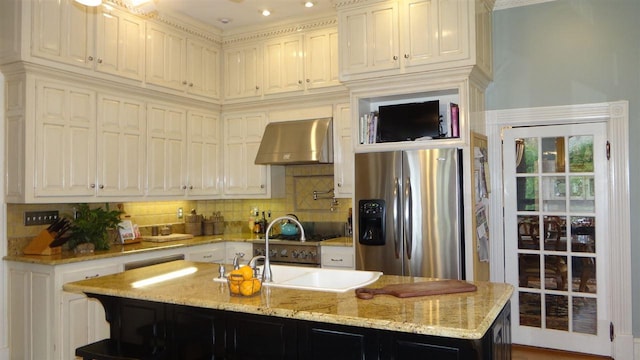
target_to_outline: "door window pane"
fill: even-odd
[[[539,223],[538,216],[528,215],[518,215],[518,249],[540,249],[540,238]]]
[[[570,136],[568,140],[569,148],[569,168],[570,172],[593,172],[594,168],[593,163],[593,136]]]
[[[576,291],[586,293],[597,293],[596,268],[596,261],[594,257],[572,256],[572,285],[573,291]]]
[[[544,256],[545,268],[545,289],[549,289],[565,291],[567,290],[567,279],[568,273],[567,262],[567,258],[564,256],[546,255],[548,256]]]
[[[540,328],[541,326],[541,295],[535,293],[519,292],[520,325],[525,326],[537,327]]]
[[[540,289],[541,285],[540,276],[540,256],[536,254],[518,254],[519,268],[519,283],[520,287],[533,288]]]
[[[516,179],[517,185],[517,191],[518,211],[537,211],[539,207],[538,204],[538,196],[539,192],[538,177],[520,177]]]
[[[516,172],[519,173],[529,173],[529,174],[538,172],[538,138],[525,138],[523,139],[518,139],[516,142]]]
[[[546,315],[546,326],[548,329],[563,330],[567,331],[569,329],[568,326],[569,321],[568,316],[568,297],[561,295],[545,295]]]
[[[552,251],[567,251],[566,234],[566,217],[562,216],[545,216],[543,221],[544,237],[544,249]]]
[[[595,226],[595,218],[587,216],[573,216],[571,222],[571,246],[573,252],[595,253],[596,249]]]
[[[575,332],[588,334],[597,335],[597,298],[573,297],[573,329]]]
[[[552,137],[550,138],[541,138],[542,148],[542,164],[541,168],[543,173],[560,173],[564,172],[565,164],[565,154],[564,137]]]

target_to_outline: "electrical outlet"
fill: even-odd
[[[56,210],[52,211],[28,211],[24,213],[24,225],[27,226],[44,225],[51,224],[59,218],[59,212]]]
[[[178,219],[182,219],[183,217],[183,208],[181,207],[177,209],[177,217]]]

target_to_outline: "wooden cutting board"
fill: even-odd
[[[446,294],[477,291],[477,287],[467,282],[459,280],[435,280],[433,281],[420,282],[404,284],[395,284],[387,285],[381,288],[359,288],[355,290],[356,296],[361,299],[371,299],[376,295],[381,295],[383,294],[395,296],[400,298]]]
[[[192,234],[183,234],[175,233],[173,234],[168,235],[148,236],[143,236],[142,240],[146,241],[155,242],[164,242],[182,240],[190,239],[194,237]]]

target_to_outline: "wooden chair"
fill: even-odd
[[[539,241],[540,238],[539,233],[539,226],[537,222],[522,221],[518,225],[518,249],[539,249],[540,246]]]

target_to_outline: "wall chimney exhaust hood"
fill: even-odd
[[[322,118],[318,119],[278,122],[270,123],[266,126],[258,152],[254,164],[263,165],[279,165],[310,164],[333,163],[333,139],[332,118]]]

